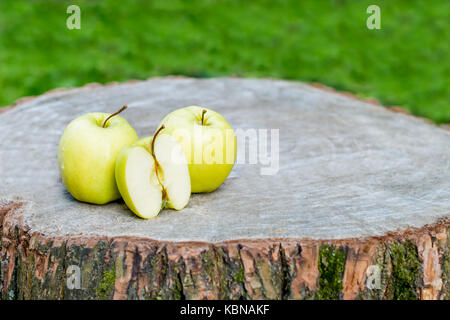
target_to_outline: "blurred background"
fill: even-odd
[[[450,123],[450,0],[392,0],[388,1],[364,0],[212,0],[94,1],[42,1],[0,0],[0,106],[10,105],[20,97],[40,94],[54,88],[79,86],[92,82],[103,83],[168,75],[182,75],[194,77],[238,76],[243,77],[268,77],[321,83],[337,89],[352,92],[363,98],[374,97],[386,106],[402,106],[416,115],[426,117],[438,123]],[[67,7],[73,3],[81,8],[81,30],[70,30],[66,27]],[[381,30],[370,30],[366,27],[367,7],[376,3],[381,9]]]

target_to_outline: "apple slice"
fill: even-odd
[[[181,147],[177,140],[169,135],[165,134],[159,134],[160,130],[155,134],[155,138],[151,137],[142,139],[122,150],[117,158],[115,175],[118,188],[127,206],[138,216],[145,219],[156,217],[162,208],[171,208],[180,210],[186,206],[189,201],[191,191],[190,186],[190,180],[187,162]]]
[[[145,147],[138,144],[140,140],[133,145],[122,150],[116,161],[116,180],[120,194],[129,208],[137,215],[145,219],[155,217],[161,209],[162,205],[162,188],[156,176],[155,162],[152,156]]]
[[[161,134],[155,139],[154,148],[154,153],[158,166],[158,177],[165,192],[166,207],[180,210],[186,206],[190,198],[191,188],[189,173],[187,161],[181,146],[175,138],[167,134]]]

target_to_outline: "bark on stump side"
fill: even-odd
[[[450,210],[449,132],[408,115],[396,113],[341,94],[299,83],[269,80],[214,79],[206,80],[168,78],[106,86],[92,85],[81,88],[52,92],[26,101],[0,115],[0,173],[2,180],[0,191],[0,299],[448,299],[450,294],[449,214]],[[132,215],[121,201],[98,207],[76,202],[65,191],[59,179],[56,164],[57,143],[64,127],[77,115],[91,111],[112,111],[122,104],[129,104],[130,113],[123,115],[137,130],[140,137],[151,135],[162,116],[175,108],[195,104],[208,106],[222,113],[235,129],[278,128],[280,138],[280,169],[274,176],[262,176],[259,170],[267,165],[238,165],[222,187],[212,194],[194,195],[188,207],[181,212],[165,211],[155,220],[143,221]],[[73,266],[80,268],[81,289],[68,289]]]

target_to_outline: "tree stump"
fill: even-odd
[[[375,104],[316,86],[288,81],[241,79],[194,79],[173,77],[108,85],[91,84],[81,88],[53,91],[26,101],[0,114],[0,226],[1,238],[0,295],[2,299],[448,299],[450,292],[449,216],[450,212],[450,132],[407,114],[395,113]],[[76,202],[62,185],[57,168],[57,145],[64,128],[75,116],[94,111],[114,112],[124,103],[130,107],[124,115],[141,137],[152,135],[162,117],[174,109],[190,105],[206,106],[220,112],[235,129],[279,129],[279,171],[274,175],[261,175],[262,164],[237,164],[224,184],[213,193],[192,195],[189,205],[181,211],[164,210],[156,219],[144,220],[138,218],[120,201],[101,206]],[[66,284],[79,270],[80,286]]]

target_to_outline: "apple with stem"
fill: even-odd
[[[204,108],[197,106],[190,106],[184,108],[178,109],[170,113],[162,120],[160,124],[165,126],[163,133],[174,136],[180,143],[187,158],[191,182],[191,189],[192,193],[211,192],[218,188],[225,180],[231,171],[236,160],[236,137],[232,128],[224,118],[218,113],[210,109]]]
[[[115,162],[118,154],[122,148],[138,140],[136,132],[126,120],[118,115],[128,107],[124,106],[118,111],[112,114],[98,112],[85,114],[71,121],[64,131],[59,143],[58,154],[58,165],[63,184],[74,198],[80,201],[97,204],[104,204],[119,199],[120,195],[115,179]]]
[[[180,210],[188,204],[191,192],[190,178],[186,159],[181,146],[176,139],[169,135],[161,133],[165,126],[161,126],[153,137],[144,138],[123,149],[117,156],[115,174],[118,188],[128,208],[141,218],[147,219],[156,217],[163,208],[170,208]]]

